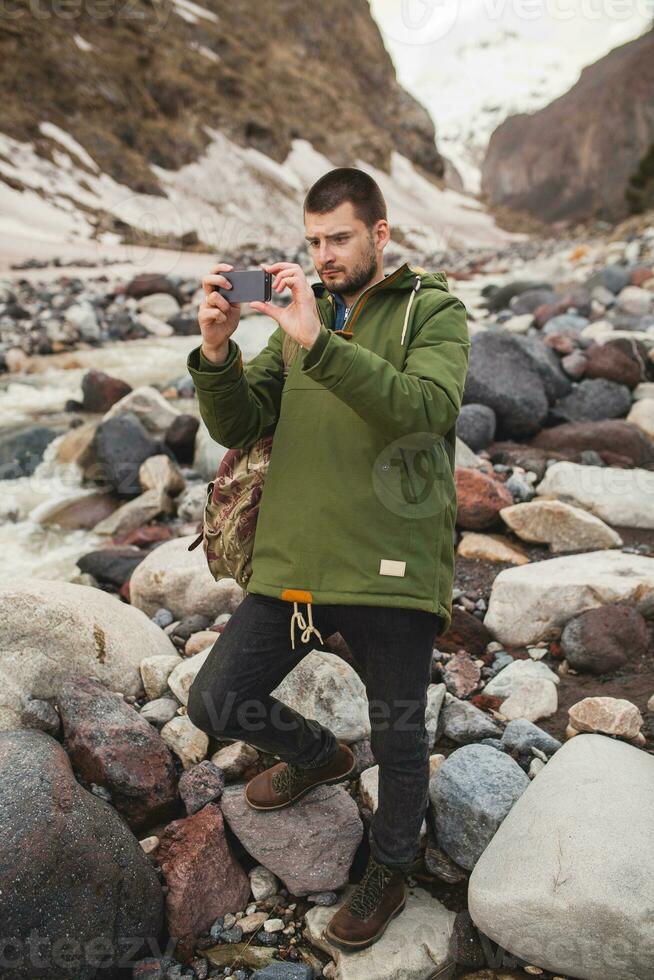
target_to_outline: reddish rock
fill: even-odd
[[[632,270],[630,278],[630,285],[642,287],[645,282],[654,278],[654,267],[640,266]]]
[[[513,504],[513,498],[509,490],[494,478],[478,470],[458,467],[455,472],[457,495],[457,526],[467,530],[477,530],[487,528],[497,523],[499,519],[499,510]]]
[[[633,350],[629,353],[621,349],[618,343],[610,341],[604,344],[591,346],[586,352],[586,377],[593,378],[604,378],[633,388],[643,380],[643,365],[637,352]]]
[[[575,342],[568,334],[551,334],[544,337],[543,341],[545,345],[551,348],[560,354],[565,355],[572,353],[578,346]]]
[[[250,894],[250,879],[233,857],[226,839],[223,818],[220,808],[214,804],[208,804],[196,814],[170,823],[161,836],[157,857],[168,887],[166,899],[167,924],[170,934],[178,938],[195,937],[208,930],[216,918],[229,912],[235,913],[245,908]]]
[[[442,676],[447,689],[451,694],[460,699],[466,698],[478,687],[481,677],[480,668],[464,650],[454,653],[442,670]]]
[[[541,328],[551,319],[556,316],[563,314],[567,311],[569,304],[568,299],[563,300],[555,303],[546,303],[536,308],[533,315],[536,326]]]
[[[450,627],[445,634],[437,638],[436,645],[440,651],[454,653],[462,649],[477,658],[483,655],[488,644],[493,638],[481,620],[477,617],[466,611],[454,606],[452,610],[452,618]]]
[[[636,661],[648,652],[649,634],[646,621],[636,608],[614,604],[610,604],[585,611],[567,623],[561,636],[561,647],[570,667],[582,673],[602,674],[614,671],[629,661]]]
[[[178,802],[176,770],[172,753],[157,731],[118,695],[111,692],[98,682],[88,677],[78,677],[64,683],[58,692],[57,701],[63,726],[64,744],[74,768],[85,782],[101,785],[111,792],[113,805],[134,829],[142,829],[171,816]]]
[[[83,377],[81,386],[83,395],[82,404],[82,409],[87,412],[104,414],[119,400],[132,391],[131,386],[119,379],[110,376],[103,372],[96,370],[90,370]]]
[[[157,524],[145,525],[132,531],[125,535],[116,537],[112,539],[114,544],[124,546],[135,546],[139,548],[149,548],[150,545],[169,540],[173,537],[173,533],[169,525]]]
[[[595,450],[607,464],[650,469],[654,468],[654,446],[646,436],[635,426],[623,420],[604,420],[600,421],[566,423],[543,430],[530,441],[532,446],[565,454],[570,461],[577,461],[581,452],[588,450]]]
[[[487,694],[482,693],[471,696],[469,700],[476,707],[484,711],[499,710],[502,703],[505,699],[504,696],[489,695]]]
[[[205,760],[185,771],[180,778],[179,787],[179,792],[186,808],[187,814],[191,815],[197,812],[208,803],[220,798],[224,789],[225,779],[223,771],[209,760]]]

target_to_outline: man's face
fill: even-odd
[[[373,232],[356,215],[352,204],[348,201],[326,214],[305,213],[305,226],[307,245],[314,262],[316,271],[324,285],[329,289],[346,296],[355,294],[366,287],[377,271],[378,257]]]

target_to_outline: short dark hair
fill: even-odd
[[[380,188],[373,178],[360,169],[343,167],[331,170],[316,181],[307,193],[304,203],[304,213],[326,214],[347,201],[352,203],[356,216],[370,229],[381,219],[387,220],[387,212],[386,203]]]

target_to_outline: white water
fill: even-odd
[[[12,429],[26,423],[40,423],[66,429],[70,418],[63,408],[68,399],[81,399],[81,380],[88,369],[95,368],[125,381],[133,387],[165,384],[186,375],[186,356],[199,342],[198,336],[174,337],[111,343],[104,347],[33,358],[29,368],[35,373],[5,376],[0,381],[0,430]],[[38,517],[54,502],[79,495],[82,488],[81,474],[76,466],[64,466],[55,459],[59,437],[50,444],[34,474],[14,480],[0,481],[0,553],[4,556],[0,566],[0,586],[14,582],[19,577],[69,580],[78,574],[75,560],[107,540],[85,529],[74,531],[41,524]],[[275,324],[266,317],[247,317],[234,334],[247,360],[262,348]],[[187,412],[191,403],[173,400],[172,405]]]

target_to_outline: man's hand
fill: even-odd
[[[214,287],[231,288],[229,281],[219,273],[231,271],[234,266],[227,264],[219,264],[211,268],[211,274],[201,279],[205,296],[199,308],[198,320],[203,339],[202,352],[206,358],[216,364],[220,364],[226,359],[228,352],[228,340],[237,328],[240,317],[241,304],[232,304],[220,294],[214,291]]]
[[[263,267],[265,271],[275,274],[271,287],[280,294],[287,287],[291,289],[292,301],[287,307],[278,307],[271,303],[257,301],[249,304],[251,308],[270,316],[295,340],[305,349],[310,348],[318,337],[321,323],[313,291],[301,267],[297,263],[280,262]]]

